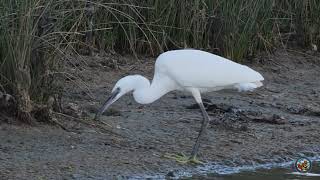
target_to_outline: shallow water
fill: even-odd
[[[290,168],[280,168],[265,170],[259,170],[252,172],[243,172],[235,174],[229,175],[223,175],[213,174],[209,175],[206,177],[194,177],[191,179],[204,179],[208,180],[213,179],[234,180],[232,179],[243,180],[255,180],[253,179],[265,180],[284,179],[282,180],[301,179],[308,179],[313,180],[320,179],[320,171],[319,166],[316,168],[312,170],[314,171],[311,171],[315,174],[297,174],[293,173],[294,171]]]
[[[284,164],[283,167],[273,168],[270,169],[269,167],[263,168],[259,168],[253,171],[248,169],[249,170],[242,170],[238,173],[227,174],[223,174],[219,173],[209,174],[205,176],[195,176],[195,175],[189,178],[180,178],[183,179],[194,179],[199,180],[197,179],[212,180],[231,180],[235,179],[240,180],[253,180],[257,179],[262,180],[272,180],[276,179],[287,180],[301,179],[314,180],[319,180],[320,178],[320,161],[313,161],[313,166],[310,172],[308,173],[297,173],[293,167],[293,163],[290,163],[291,165],[288,163]]]
[[[312,161],[312,170],[308,173],[299,173],[295,171],[294,165],[294,161],[279,163],[272,163],[234,167],[235,166],[227,166],[214,163],[210,163],[204,166],[198,166],[198,167],[183,171],[173,171],[171,176],[161,174],[155,175],[146,175],[134,176],[129,178],[130,180],[151,179],[167,179],[196,180],[234,180],[253,180],[257,179],[266,180],[275,180],[273,179],[288,180],[304,179],[311,180],[320,180],[320,156],[307,158]]]

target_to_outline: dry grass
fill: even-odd
[[[53,89],[55,74],[59,74],[60,68],[68,59],[66,55],[71,52],[90,53],[97,51],[112,51],[136,54],[140,53],[156,55],[165,50],[181,48],[196,48],[214,52],[237,61],[240,61],[262,50],[271,50],[276,47],[285,47],[289,43],[296,41],[303,47],[320,47],[320,0],[309,0],[303,1],[297,0],[287,1],[265,0],[153,0],[144,1],[132,0],[127,1],[119,0],[55,0],[1,0],[0,5],[0,90],[14,95],[17,100],[19,112],[30,114],[34,108],[34,104],[46,104],[50,96],[57,93],[57,87]]]

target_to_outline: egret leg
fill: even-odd
[[[200,108],[202,112],[203,118],[200,131],[197,138],[195,143],[193,147],[191,155],[190,160],[195,161],[197,161],[196,157],[200,147],[200,143],[203,138],[206,134],[208,124],[210,119],[209,116],[206,111],[204,106],[202,102],[198,103]]]
[[[203,164],[203,162],[199,161],[196,157],[200,147],[200,142],[202,138],[203,140],[203,136],[205,136],[207,128],[209,121],[209,115],[208,115],[202,102],[201,95],[199,90],[195,88],[190,88],[189,91],[191,92],[199,106],[201,110],[203,117],[203,118],[200,131],[197,138],[192,150],[191,156],[189,157],[188,157],[181,153],[179,154],[166,154],[165,157],[176,160],[177,162],[184,163],[188,163]]]
[[[186,163],[203,164],[203,162],[199,161],[196,157],[199,149],[201,140],[205,135],[209,120],[209,117],[202,102],[198,103],[202,112],[203,118],[201,128],[195,143],[192,150],[191,156],[189,157],[182,153],[175,154],[167,153],[163,156],[167,158],[176,160],[177,162],[185,164]]]

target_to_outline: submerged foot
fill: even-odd
[[[195,157],[191,157],[184,155],[186,154],[180,153],[175,154],[169,153],[167,153],[163,156],[166,158],[172,159],[178,162],[179,163],[185,164],[189,163],[196,164],[204,164],[203,162],[199,160]]]

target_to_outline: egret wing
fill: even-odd
[[[189,87],[208,88],[221,87],[228,86],[241,83],[258,82],[263,80],[261,74],[244,65],[239,64],[222,57],[213,54],[198,50],[193,50],[181,50],[169,51],[160,55],[157,60],[156,65],[156,71],[166,74],[175,81],[182,86]]]

